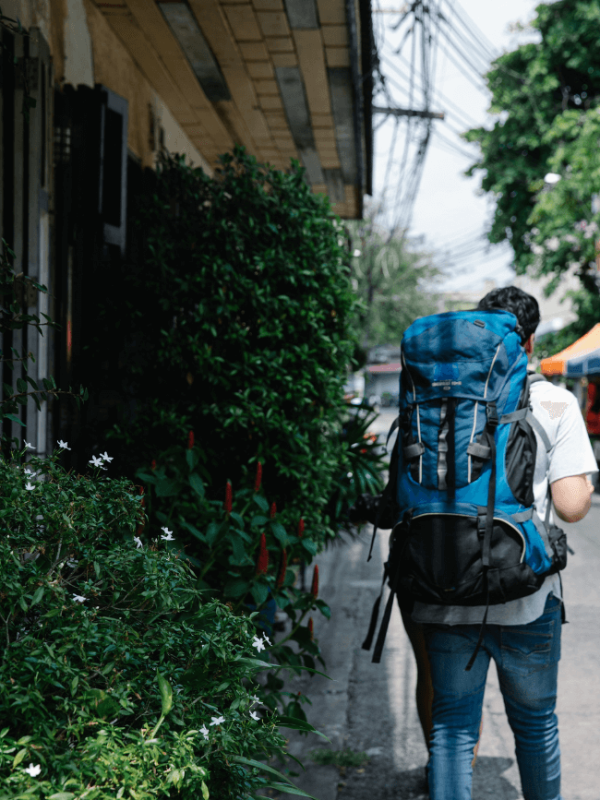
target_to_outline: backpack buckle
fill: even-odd
[[[488,403],[486,406],[487,425],[495,430],[499,423],[499,419],[495,403]]]

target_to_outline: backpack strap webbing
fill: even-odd
[[[385,510],[391,501],[397,488],[398,468],[398,449],[399,443],[398,436],[394,443],[390,463],[389,477],[388,482],[381,496],[373,531],[367,562],[371,560],[375,539],[379,524]],[[400,417],[398,416],[391,425],[386,440],[386,449],[389,442],[390,437],[399,426],[400,422]]]
[[[388,576],[388,565],[386,561],[384,568],[384,572],[381,589],[379,595],[376,600],[373,607],[367,635],[362,645],[362,649],[366,650],[370,650],[377,625],[379,610],[387,576]]]
[[[477,643],[465,670],[470,671],[474,663],[482,643],[486,625],[489,608],[489,570],[491,562],[491,544],[493,532],[496,488],[496,452],[495,433],[499,420],[495,403],[487,403],[486,410],[487,422],[484,430],[488,445],[490,449],[491,468],[488,492],[488,500],[485,519],[485,528],[482,543],[482,555],[483,581],[485,586],[486,606]]]

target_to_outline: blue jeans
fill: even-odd
[[[465,669],[479,636],[479,625],[454,626],[431,624],[423,625],[427,650],[430,661],[434,693],[429,772],[430,800],[471,800],[473,750],[478,740],[486,678],[490,659],[495,661],[508,719],[515,737],[517,761],[525,800],[560,800],[560,755],[557,718],[555,712],[561,627],[561,601],[550,594],[542,617],[526,625],[508,626],[488,625],[485,631],[482,646],[470,672]]]

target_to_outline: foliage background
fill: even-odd
[[[578,320],[562,333],[544,338],[544,356],[561,349],[589,330],[600,316],[600,301],[593,275],[595,271],[595,245],[600,218],[592,206],[592,196],[600,191],[598,152],[600,81],[600,42],[597,33],[600,22],[600,4],[595,0],[560,0],[538,6],[533,28],[539,32],[540,43],[528,43],[500,56],[493,64],[487,78],[492,97],[490,111],[497,117],[491,129],[478,128],[466,132],[466,139],[480,143],[482,156],[467,172],[482,171],[482,188],[494,196],[496,207],[489,241],[498,242],[508,239],[513,247],[517,273],[551,277],[548,294],[555,290],[561,275],[571,269],[580,277],[581,289],[571,296]],[[547,172],[557,172],[562,178],[551,190],[543,184]]]
[[[313,195],[297,163],[289,174],[261,166],[240,147],[233,156],[224,156],[214,178],[184,164],[183,158],[163,154],[153,194],[138,212],[137,227],[142,236],[142,256],[124,272],[122,290],[104,309],[98,330],[109,324],[122,344],[119,367],[125,397],[119,423],[98,446],[113,450],[123,474],[132,475],[141,464],[147,465],[193,429],[212,479],[205,489],[212,498],[221,498],[228,479],[236,492],[259,458],[263,462],[265,489],[281,511],[290,508],[303,517],[319,541],[332,532],[324,509],[344,460],[344,445],[340,438],[344,383],[355,349],[354,317],[357,303],[351,288],[348,242],[325,197]],[[93,362],[105,361],[107,344],[99,333],[90,353]]]
[[[352,284],[361,302],[357,315],[356,325],[359,332],[361,348],[365,354],[376,345],[395,344],[399,347],[402,335],[406,328],[417,318],[437,311],[435,289],[436,281],[441,275],[440,271],[432,264],[431,254],[414,249],[404,235],[398,234],[391,238],[388,231],[377,224],[378,209],[372,206],[363,220],[346,224],[350,234],[353,255],[352,262]]]

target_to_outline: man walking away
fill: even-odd
[[[423,626],[434,691],[429,782],[431,800],[471,800],[473,750],[478,740],[486,678],[491,658],[495,661],[508,719],[515,737],[516,753],[525,800],[561,800],[558,722],[555,712],[561,629],[562,593],[559,573],[546,577],[538,590],[528,596],[495,605],[488,605],[486,625],[482,628],[486,606],[442,605],[415,602],[412,620]],[[581,520],[590,510],[593,488],[588,476],[598,470],[578,403],[571,393],[542,379],[531,384],[530,401],[534,418],[542,426],[551,447],[545,446],[539,431],[533,483],[534,502],[539,518],[544,519],[549,501],[560,519],[571,523]],[[533,352],[534,334],[540,319],[538,303],[533,297],[514,287],[493,290],[480,301],[478,310],[498,309],[512,312],[517,318],[522,343],[529,358]],[[464,669],[481,635],[481,644],[469,671]]]

